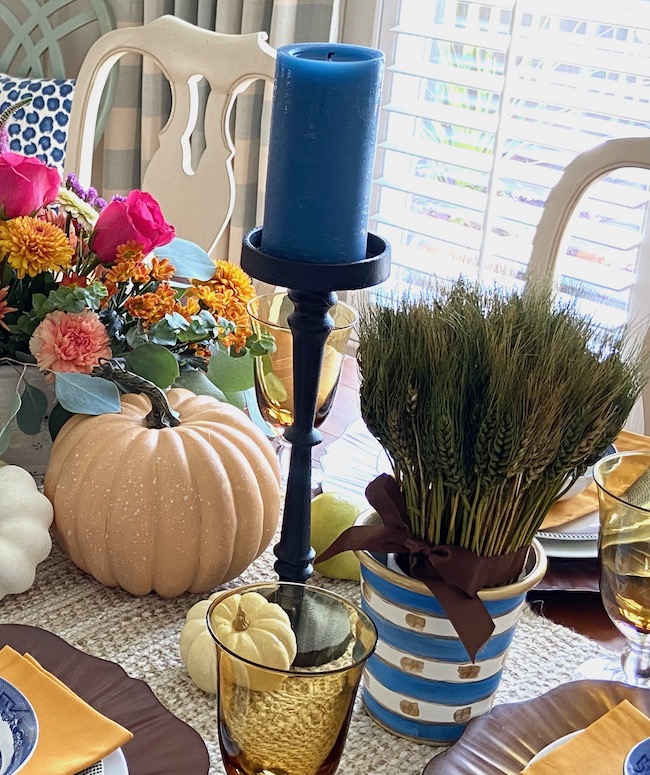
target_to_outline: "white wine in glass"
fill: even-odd
[[[600,576],[600,590],[605,609],[609,617],[626,639],[626,644],[620,657],[600,657],[590,660],[580,667],[574,677],[587,678],[607,678],[638,686],[650,686],[650,452],[627,452],[609,455],[601,459],[594,467],[594,478],[598,486],[600,523],[599,542]]]
[[[287,318],[293,310],[293,305],[286,292],[261,295],[249,302],[248,309],[254,331],[259,334],[268,333],[274,337],[276,348],[274,352],[254,359],[254,372],[257,403],[265,420],[279,431],[294,423],[293,337]],[[358,316],[356,310],[344,302],[338,302],[329,310],[335,324],[326,341],[319,379],[314,426],[320,426],[331,410],[340,380],[346,346]],[[284,478],[288,472],[288,451],[291,447],[282,435],[278,435],[278,453]],[[317,490],[322,480],[322,472],[317,464],[312,463],[312,493]]]
[[[255,359],[255,385],[258,404],[264,418],[277,429],[292,425],[294,417],[292,334],[286,318],[294,308],[286,292],[261,295],[249,302],[248,309],[256,333],[270,333],[275,339],[276,351]],[[358,316],[353,308],[342,302],[337,302],[330,311],[335,324],[325,344],[320,375],[314,424],[317,428],[325,419],[331,410],[340,379],[347,342]]]

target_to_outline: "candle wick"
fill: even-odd
[[[332,60],[335,54],[335,52],[333,51],[331,51],[327,53],[327,60],[330,61]]]

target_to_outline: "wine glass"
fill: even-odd
[[[249,302],[248,309],[253,328],[257,334],[268,333],[274,337],[276,348],[274,352],[254,359],[254,374],[257,403],[265,420],[279,431],[292,424],[294,419],[293,368],[293,335],[288,323],[288,316],[293,310],[293,304],[285,291],[260,295]],[[358,318],[356,310],[344,302],[337,301],[330,310],[334,325],[326,340],[319,380],[314,426],[319,427],[327,417],[333,405],[340,379],[347,343]],[[286,453],[291,445],[279,434],[278,450],[284,474],[287,472]],[[317,484],[318,476],[312,467],[312,490]]]
[[[593,658],[579,667],[573,678],[598,678],[615,680],[637,686],[650,686],[650,452],[625,452],[608,455],[594,465],[594,478],[598,486],[600,525],[599,539],[600,591],[605,609],[609,617],[627,640],[619,660],[616,656]]]

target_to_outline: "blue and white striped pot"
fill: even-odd
[[[478,592],[495,624],[495,630],[472,664],[464,647],[437,600],[423,583],[388,567],[367,551],[355,551],[361,565],[361,606],[372,619],[378,629],[378,641],[374,655],[367,661],[363,681],[363,699],[367,710],[377,723],[397,735],[428,744],[448,744],[458,739],[470,719],[485,714],[491,709],[511,641],[528,591],[540,581],[546,572],[547,562],[541,545],[534,540],[524,571],[517,582],[501,587],[482,590]],[[373,510],[359,516],[356,524],[371,523],[379,519]]]

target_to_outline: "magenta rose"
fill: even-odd
[[[100,213],[92,235],[90,246],[102,264],[110,264],[115,260],[117,247],[129,241],[135,241],[141,244],[145,255],[158,246],[168,244],[175,236],[175,228],[165,221],[159,205],[151,195],[138,189],[129,193],[125,200],[114,200]]]
[[[4,213],[4,217],[8,219],[32,214],[45,205],[51,204],[57,196],[61,183],[60,174],[56,169],[48,166],[35,157],[27,157],[11,152],[0,154],[0,214]]]

